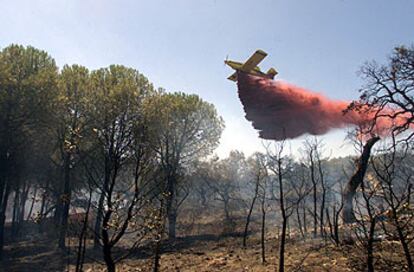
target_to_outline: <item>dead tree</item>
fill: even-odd
[[[346,186],[344,193],[344,198],[343,217],[344,223],[351,223],[355,221],[355,217],[353,209],[353,201],[357,188],[362,184],[368,165],[369,159],[371,154],[371,150],[375,143],[379,141],[380,137],[374,136],[366,142],[366,143],[363,147],[362,153],[360,157],[356,163],[356,170],[350,179]]]
[[[357,226],[354,230],[355,234],[366,253],[366,263],[368,272],[374,272],[374,251],[375,229],[377,222],[377,214],[374,199],[377,193],[378,188],[374,185],[375,186],[368,186],[372,184],[366,184],[363,181],[360,186],[361,186],[362,203],[358,203],[357,206],[358,217],[354,217],[357,223]],[[361,206],[363,209],[362,211]]]
[[[327,223],[328,221],[329,231],[329,236],[336,246],[340,246],[339,227],[339,221],[343,207],[344,203],[343,198],[343,187],[341,184],[339,194],[341,198],[340,202],[336,201],[333,204],[332,209],[332,213],[330,213],[330,208],[329,206],[325,208]]]
[[[262,214],[261,227],[261,251],[262,263],[266,263],[265,245],[266,225],[266,214],[267,210],[266,201],[267,179],[268,178],[265,178],[263,183],[260,186],[262,190],[261,201],[261,210]]]
[[[274,151],[271,151],[270,148],[267,148],[267,152],[269,159],[269,170],[273,172],[277,181],[279,189],[278,199],[282,220],[281,233],[279,237],[279,257],[278,272],[284,272],[284,264],[285,258],[284,258],[286,242],[286,236],[288,224],[288,219],[292,214],[294,210],[294,204],[288,203],[288,198],[286,197],[292,193],[291,186],[286,186],[287,177],[292,171],[292,164],[291,160],[287,157],[283,155],[284,148],[285,142],[283,141],[279,143],[276,143],[274,147]]]
[[[245,229],[244,227],[243,243],[243,247],[246,247],[247,238],[248,234],[248,229],[250,222],[251,217],[254,207],[257,198],[259,193],[259,188],[260,184],[266,176],[267,174],[265,163],[262,155],[260,154],[255,154],[252,158],[250,162],[252,163],[252,169],[255,182],[254,196],[253,197],[249,210],[246,220]]]
[[[414,272],[414,266],[410,250],[410,243],[413,239],[414,226],[413,225],[414,216],[410,204],[413,183],[412,178],[412,160],[411,163],[405,151],[398,154],[396,141],[393,136],[390,151],[384,153],[376,157],[376,160],[373,160],[373,167],[376,177],[380,182],[383,198],[388,207],[387,216],[390,224],[393,228],[392,232],[393,232],[401,244],[406,260],[409,272]]]

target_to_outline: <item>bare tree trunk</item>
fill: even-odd
[[[327,207],[325,211],[326,213],[326,219],[328,223],[329,229],[330,238],[334,241],[337,246],[337,243],[334,237],[333,222],[331,222],[331,220],[329,212],[329,207]],[[335,213],[335,210],[332,212]],[[336,207],[332,208],[335,209],[335,208]]]
[[[311,165],[310,164],[311,178],[313,193],[313,237],[315,238],[317,235],[318,220],[317,215],[317,184],[316,180],[315,173],[314,174],[315,168],[313,154],[314,150],[312,146],[309,156]]]
[[[174,240],[176,237],[176,224],[177,214],[175,209],[172,209],[168,214],[168,234],[170,240]]]
[[[66,156],[64,164],[64,186],[63,195],[61,196],[62,206],[62,212],[61,216],[60,225],[59,239],[58,244],[59,248],[64,249],[66,248],[65,241],[68,224],[69,209],[70,207],[71,197],[70,174],[70,154],[67,153],[65,156]]]
[[[229,201],[230,201],[228,197],[228,195],[226,192],[223,196],[224,211],[225,215],[225,219],[226,223],[229,223],[231,220],[231,218],[229,210]]]
[[[168,195],[166,205],[167,203],[167,207],[168,228],[168,238],[173,241],[176,237],[176,224],[177,212],[175,207],[174,206],[176,186],[176,180],[174,174],[170,174],[167,179],[167,191]]]
[[[115,263],[112,257],[111,248],[110,246],[104,244],[103,249],[103,255],[104,259],[107,269],[108,272],[116,272]]]
[[[162,240],[160,239],[156,241],[154,256],[153,272],[159,272],[160,260],[161,255],[160,257],[161,244]]]
[[[373,244],[374,246],[374,238],[376,221],[375,217],[369,216],[373,218],[370,218],[370,224],[369,235],[367,243],[367,268],[368,272],[374,272],[374,257],[373,253],[374,249]]]
[[[279,248],[279,272],[283,272],[284,270],[284,259],[285,247],[286,235],[287,221],[287,217],[285,207],[285,203],[283,187],[282,166],[281,158],[279,158],[277,164],[278,162],[278,170],[279,192],[279,203],[282,216],[282,231],[280,239]]]
[[[33,210],[35,202],[36,202],[37,192],[38,189],[37,186],[35,186],[33,194],[33,196],[30,208],[28,214],[26,218],[26,221],[30,220]]]
[[[325,226],[324,217],[325,204],[326,194],[326,189],[324,175],[322,167],[322,163],[320,158],[319,155],[319,151],[317,151],[317,158],[319,175],[322,192],[321,198],[320,213],[320,235],[323,237],[325,237],[325,233],[324,224]]]
[[[266,233],[265,233],[266,215],[266,211],[263,204],[262,208],[262,212],[261,237],[261,251],[262,263],[266,263],[266,259],[265,244],[265,237]]]
[[[23,222],[24,221],[24,217],[26,209],[25,210],[28,197],[29,192],[31,188],[30,184],[27,184],[27,182],[25,182],[23,187],[22,198],[21,196],[20,206],[19,223],[19,224]]]
[[[109,159],[106,155],[105,157],[104,166],[104,181],[101,194],[99,199],[94,230],[94,248],[97,249],[100,247],[100,241],[102,229],[102,223],[104,211],[104,206],[105,196],[108,192],[109,185],[111,172],[111,164]]]
[[[94,247],[95,249],[99,248],[100,244],[100,238],[101,227],[102,221],[103,209],[105,194],[102,192],[101,192],[98,203],[98,207],[96,215],[94,230]]]
[[[302,225],[302,222],[299,209],[300,209],[300,206],[298,205],[297,204],[295,208],[297,217],[298,225],[299,230],[303,239],[305,239],[305,236]]]
[[[279,272],[283,272],[284,270],[284,256],[285,250],[286,234],[287,222],[287,218],[284,210],[282,210],[282,232],[280,237],[279,252]]]
[[[303,205],[302,209],[303,215],[303,227],[305,235],[305,239],[306,238],[308,230],[307,229],[307,224],[306,209],[306,197],[303,201],[302,205]]]
[[[351,223],[355,221],[355,217],[353,209],[353,199],[355,195],[357,189],[361,184],[365,175],[368,165],[369,157],[370,159],[371,150],[375,143],[381,139],[378,137],[373,137],[367,141],[363,148],[363,151],[357,163],[357,167],[356,171],[352,176],[349,181],[344,191],[344,200],[343,217],[344,223]]]
[[[339,244],[340,240],[339,231],[339,221],[342,209],[343,209],[343,202],[341,202],[341,204],[338,210],[336,210],[336,205],[334,208],[334,236],[338,244]]]
[[[40,218],[39,227],[39,232],[40,234],[43,230],[43,219],[45,215],[44,214],[46,207],[47,190],[49,189],[49,179],[47,179],[45,188],[44,188],[42,196],[40,212],[39,213]]]
[[[249,211],[247,217],[244,231],[243,240],[243,247],[246,247],[247,238],[248,232],[248,228],[250,221],[251,216],[254,206],[255,202],[257,198],[259,186],[260,178],[258,177],[256,181],[254,196],[251,203]]]
[[[11,235],[12,239],[15,239],[17,235],[17,228],[18,220],[20,212],[19,213],[20,203],[19,205],[20,199],[20,189],[18,184],[14,190],[14,196],[13,205],[12,218],[11,231]]]
[[[398,217],[397,219],[395,213],[394,214],[394,218],[396,229],[397,229],[398,237],[403,248],[404,254],[407,262],[408,270],[410,272],[414,272],[414,267],[410,251],[409,246],[407,242],[406,238],[404,235],[403,230],[398,221]]]
[[[87,232],[89,220],[89,215],[91,203],[92,195],[92,189],[90,189],[90,193],[89,196],[87,209],[85,215],[81,232],[79,236],[79,240],[77,254],[76,268],[75,272],[82,272],[83,270],[83,266],[85,254],[87,236]]]
[[[4,229],[5,225],[6,213],[7,205],[10,192],[10,186],[7,182],[7,180],[3,181],[6,182],[5,187],[4,193],[2,196],[2,202],[0,208],[0,260],[2,260],[3,256],[4,236]]]
[[[333,241],[337,247],[340,243],[339,236],[339,217],[342,206],[340,208],[337,212],[336,205],[335,203],[332,210],[332,220],[331,218],[328,206],[325,210],[326,212],[326,217],[329,227],[330,232],[330,236]]]
[[[111,241],[109,230],[109,224],[113,211],[112,207],[113,203],[112,201],[112,197],[118,170],[116,162],[114,165],[113,173],[111,176],[111,168],[105,169],[108,171],[107,175],[108,179],[108,183],[106,187],[104,187],[107,208],[104,214],[102,222],[101,234],[102,238],[102,246],[104,260],[107,267],[108,272],[115,272],[115,263],[111,252],[113,245]]]
[[[262,217],[261,228],[261,249],[262,263],[265,263],[266,261],[265,242],[265,238],[266,232],[265,234],[266,228],[265,230],[266,218],[266,209],[265,205],[266,199],[266,182],[265,182],[261,204]]]
[[[21,197],[19,205],[20,205],[19,209],[18,220],[16,227],[16,236],[18,236],[19,235],[22,224],[24,224],[24,217],[26,209],[25,209],[27,201],[29,191],[30,191],[31,186],[26,183],[28,182],[24,182],[23,186],[22,191]]]
[[[160,221],[158,225],[159,230],[158,228],[157,238],[154,251],[154,255],[153,272],[159,272],[161,253],[161,245],[163,238],[164,229],[165,225],[165,219],[164,204],[164,200],[161,200],[160,206],[159,209],[159,219]]]

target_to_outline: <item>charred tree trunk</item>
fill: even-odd
[[[102,191],[99,198],[98,207],[96,215],[96,219],[94,229],[94,248],[97,249],[101,246],[100,242],[103,216],[104,214],[104,206],[105,196],[109,187],[110,178],[111,172],[111,165],[110,160],[107,155],[105,158],[104,165],[104,182],[102,187]]]
[[[109,222],[112,214],[111,205],[108,205],[108,209],[105,213],[103,220],[101,231],[103,245],[102,246],[104,260],[107,268],[108,272],[115,272],[115,265],[114,258],[113,260],[111,249],[112,251],[112,244],[110,240],[110,237],[108,229],[109,227]],[[112,192],[108,192],[108,196],[109,198],[111,193],[112,195]]]
[[[307,225],[306,208],[306,197],[303,201],[302,206],[303,204],[302,208],[303,216],[303,228],[304,230],[305,238],[306,240],[307,232],[308,232]]]
[[[158,240],[157,241],[155,247],[154,257],[153,272],[157,272],[159,271],[160,261],[160,257],[161,243],[161,239],[160,239]]]
[[[326,218],[329,225],[330,235],[331,239],[337,246],[340,244],[339,235],[339,218],[342,207],[342,204],[339,209],[338,211],[336,205],[336,203],[333,207],[332,212],[332,220],[331,218],[328,206],[326,209]]]
[[[315,175],[315,169],[313,153],[314,151],[313,147],[310,151],[309,157],[310,159],[310,164],[311,178],[313,193],[313,237],[315,238],[317,235],[318,222],[317,213],[317,183]]]
[[[282,216],[282,232],[280,237],[279,248],[279,272],[283,272],[284,270],[284,260],[285,246],[286,238],[287,220],[287,216],[285,206],[285,201],[284,196],[283,185],[282,166],[281,158],[279,158],[278,163],[278,170],[279,192],[279,203]]]
[[[397,217],[397,212],[394,208],[393,211],[393,216],[394,224],[396,228],[398,236],[398,238],[400,241],[402,248],[403,246],[403,251],[407,262],[408,270],[410,272],[414,272],[414,267],[411,255],[410,250],[406,236],[404,234],[403,229]]]
[[[247,238],[248,234],[248,228],[250,223],[251,215],[257,198],[259,187],[259,183],[260,179],[259,177],[256,181],[254,196],[251,203],[249,211],[247,216],[246,221],[243,238],[243,247],[246,247]]]
[[[39,233],[42,233],[43,229],[43,220],[45,216],[44,214],[46,209],[46,202],[48,194],[47,190],[49,189],[49,179],[47,179],[46,185],[44,189],[43,190],[42,198],[41,202],[41,206],[39,214]]]
[[[76,270],[74,271],[78,272],[82,272],[83,270],[83,266],[86,248],[87,232],[89,221],[89,214],[91,205],[92,195],[92,189],[90,189],[88,204],[84,220],[83,221],[82,229],[79,238],[77,253]]]
[[[372,217],[370,221],[369,235],[367,243],[367,271],[370,272],[374,272],[374,256],[373,251],[374,253],[374,246],[373,248],[374,242],[374,236],[375,232],[376,218],[371,216],[369,217]]]
[[[322,192],[321,196],[320,215],[320,235],[323,237],[327,236],[325,234],[324,224],[325,226],[324,217],[325,204],[326,194],[326,189],[324,175],[322,167],[322,163],[318,153],[317,159],[318,163],[318,168],[320,181]]]
[[[38,190],[37,186],[35,186],[33,194],[33,196],[32,200],[28,214],[26,218],[26,221],[30,220],[33,210],[35,202],[36,202],[37,192],[37,188]]]
[[[229,210],[229,201],[230,201],[227,194],[225,194],[224,198],[223,196],[224,211],[225,215],[225,219],[226,223],[230,222],[231,220],[231,218]]]
[[[65,241],[68,224],[68,220],[70,204],[71,200],[70,167],[70,155],[71,154],[67,153],[65,158],[64,165],[64,186],[63,195],[61,196],[62,208],[62,212],[60,222],[60,226],[59,239],[58,244],[59,248],[64,249],[66,248]]]
[[[298,205],[296,205],[295,209],[296,211],[298,226],[300,232],[303,239],[305,239],[305,234],[303,230],[301,217],[300,213],[299,209],[300,211],[300,206]]]
[[[24,182],[21,195],[20,201],[19,206],[20,204],[18,218],[16,227],[15,231],[15,235],[16,237],[19,236],[21,227],[24,222],[24,217],[26,209],[25,209],[27,201],[29,191],[30,191],[31,186],[26,183],[28,182]]]
[[[160,221],[159,220],[159,224],[157,224],[158,227],[156,235],[157,235],[156,240],[154,251],[154,255],[153,272],[158,272],[159,270],[161,254],[161,246],[163,238],[164,231],[165,225],[165,216],[164,203],[164,199],[162,199],[160,204],[158,217]]]
[[[344,193],[344,198],[343,217],[344,223],[351,223],[355,222],[355,217],[353,209],[353,200],[357,189],[362,183],[367,169],[372,147],[373,147],[376,142],[380,140],[380,138],[376,136],[368,140],[364,146],[363,151],[357,163],[357,167],[356,172],[352,176],[346,186]]]
[[[10,192],[10,186],[7,182],[7,180],[4,182],[6,183],[5,186],[4,193],[2,196],[2,203],[0,203],[1,207],[0,205],[0,260],[2,260],[3,256],[4,236],[4,231],[6,215],[6,211]]]
[[[18,222],[18,220],[20,212],[20,189],[18,184],[14,190],[13,210],[12,215],[11,234],[12,239],[15,239],[17,235],[17,231],[18,227],[17,228]]]
[[[174,240],[176,237],[176,224],[177,214],[175,208],[168,213],[168,224],[169,228],[168,230],[169,238],[170,240]]]
[[[98,207],[96,215],[94,230],[94,247],[95,249],[99,248],[100,244],[100,234],[102,221],[103,209],[105,195],[102,191],[101,194],[99,198]]]
[[[261,249],[262,263],[265,263],[266,261],[265,242],[265,238],[266,232],[265,234],[266,228],[265,230],[266,218],[266,205],[265,207],[266,201],[266,180],[263,189],[263,194],[261,202],[262,219],[261,226]]]
[[[176,186],[176,181],[174,173],[167,176],[167,193],[168,195],[166,203],[167,204],[166,209],[167,209],[168,227],[168,238],[173,241],[176,237],[176,222],[177,214],[176,207],[174,207],[175,196]]]
[[[262,214],[261,231],[261,251],[262,263],[266,263],[265,242],[266,228],[265,230],[266,218],[266,210],[263,204],[262,205]]]
[[[112,257],[111,249],[113,249],[109,246],[104,245],[103,248],[103,255],[104,259],[107,269],[108,272],[115,272],[116,270],[115,263]]]

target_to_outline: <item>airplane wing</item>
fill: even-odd
[[[228,79],[233,81],[237,81],[237,73],[236,72],[234,73],[230,76],[226,79]]]
[[[243,72],[248,72],[256,67],[267,55],[264,51],[260,50],[257,50],[243,65],[240,70],[245,71]]]

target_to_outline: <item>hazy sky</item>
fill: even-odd
[[[230,59],[243,61],[258,48],[265,50],[269,55],[260,65],[264,71],[273,65],[279,72],[279,78],[324,94],[333,99],[352,99],[358,97],[358,89],[362,83],[355,73],[365,61],[375,59],[380,62],[384,62],[394,46],[414,43],[414,1],[410,0],[285,0],[237,1],[215,0],[116,1],[98,0],[43,0],[11,1],[0,0],[0,48],[15,43],[34,46],[47,51],[55,58],[59,66],[77,63],[93,69],[115,64],[121,64],[135,68],[145,75],[158,87],[162,87],[170,91],[180,91],[199,94],[203,99],[215,104],[227,124],[217,153],[223,157],[232,149],[242,150],[249,154],[262,147],[256,132],[245,118],[242,106],[238,99],[235,83],[225,79],[232,71],[222,64],[227,55]],[[344,131],[335,131],[323,136],[335,157],[350,151],[350,146],[343,145]],[[296,148],[304,138],[292,142],[292,150]]]

